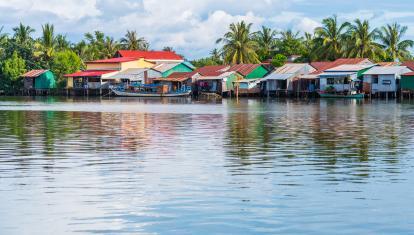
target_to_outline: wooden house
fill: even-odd
[[[317,70],[309,64],[305,63],[288,63],[281,67],[276,69],[276,70],[268,75],[261,81],[262,85],[262,89],[266,94],[275,93],[282,93],[289,94],[294,92],[294,81],[302,75],[309,74]]]
[[[27,90],[42,90],[53,89],[57,87],[55,77],[53,73],[49,70],[32,70],[20,76],[23,78],[24,88]]]
[[[242,80],[238,80],[234,82],[237,89],[237,95],[252,95],[259,94],[261,90],[260,89],[260,79],[266,76],[270,72],[266,66],[262,64],[237,64],[239,65],[234,65],[229,68],[228,71],[233,71],[239,73],[243,78]]]
[[[201,75],[195,72],[175,72],[164,78],[160,78],[154,79],[154,84],[166,85],[168,88],[168,92],[184,91],[193,90],[196,81],[200,76]]]
[[[360,91],[362,87],[362,74],[375,65],[371,64],[372,65],[357,64],[345,64],[325,70],[323,73],[319,74],[319,87],[321,91],[331,90],[337,92]]]
[[[407,72],[409,73],[402,74],[401,77],[401,81],[400,85],[401,87],[401,91],[404,93],[409,93],[410,95],[414,93],[414,72]],[[414,65],[413,68],[414,70]]]
[[[363,73],[363,90],[365,94],[383,94],[390,93],[395,97],[397,92],[400,87],[400,79],[402,74],[413,72],[405,66],[375,66]]]

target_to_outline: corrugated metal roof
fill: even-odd
[[[369,59],[365,58],[340,58],[330,63],[326,63],[326,66],[318,69],[317,71],[310,73],[313,74],[319,74],[331,68],[346,64],[352,65],[359,64],[373,64]]]
[[[309,64],[317,70],[321,70],[319,69],[325,68],[334,62],[327,61],[324,61],[320,62],[312,62]]]
[[[229,68],[229,71],[235,71],[239,73],[244,76],[246,76],[252,72],[259,67],[263,65],[260,64],[236,64],[238,65],[234,65]]]
[[[358,73],[355,71],[339,71],[337,72],[325,72],[319,75],[321,77],[337,77],[348,76],[355,75]]]
[[[20,76],[22,77],[31,78],[35,78],[39,76],[48,71],[49,70],[32,70]]]
[[[277,68],[275,72],[272,73],[285,74],[291,74],[300,72],[303,68],[304,70],[308,65],[310,68],[309,64],[303,63],[290,63],[286,64],[281,67]]]
[[[195,70],[197,72],[201,74],[199,75],[206,76],[217,76],[227,71],[230,67],[231,66],[223,65],[213,65],[211,66],[206,66],[199,68]]]
[[[341,65],[325,70],[325,72],[354,72],[369,68],[370,67],[374,66],[373,65],[369,65],[351,64],[343,64],[345,65]]]
[[[123,71],[117,73],[113,75],[108,77],[107,79],[130,79],[140,75],[146,71],[150,70],[151,69],[143,68],[130,68],[132,69],[127,69]]]
[[[183,57],[171,51],[149,51],[129,50],[120,50],[116,53],[120,56],[123,57],[142,58],[148,60],[175,60],[180,61],[184,60]]]
[[[385,66],[387,67],[380,66],[376,66],[372,68],[365,72],[364,71],[364,75],[400,75],[412,71],[405,66]]]
[[[181,64],[182,63],[163,63],[158,65],[154,67],[153,68],[153,69],[163,73],[164,72],[165,72]]]
[[[99,77],[105,74],[107,74],[112,73],[117,71],[115,70],[89,70],[84,71],[80,71],[75,73],[63,75],[66,77]]]
[[[264,80],[286,80],[294,77],[298,74],[292,73],[271,73],[271,74],[265,77]]]
[[[414,72],[407,72],[409,73],[402,74],[402,76],[414,76]]]
[[[236,72],[233,71],[229,72],[225,72],[220,74],[216,76],[212,75],[214,76],[201,76],[196,80],[220,80],[225,78],[235,73]]]
[[[414,61],[406,61],[402,63],[401,66],[405,66],[414,71]]]
[[[194,71],[192,72],[175,72],[169,75],[168,78],[178,78],[185,77],[189,78],[187,77],[191,77],[196,74],[198,73]]]

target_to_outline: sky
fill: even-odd
[[[220,46],[215,43],[217,38],[221,37],[227,30],[230,23],[244,20],[253,24],[253,29],[257,30],[263,25],[279,30],[293,29],[303,32],[312,32],[314,28],[319,26],[322,19],[336,14],[340,20],[352,21],[356,18],[369,19],[374,27],[378,27],[388,23],[398,22],[409,27],[407,38],[414,39],[414,0],[280,0],[0,0],[0,27],[4,26],[4,32],[12,33],[12,28],[16,26],[21,22],[36,29],[34,36],[39,36],[41,31],[41,25],[45,23],[51,23],[55,25],[56,32],[64,34],[72,41],[76,42],[82,40],[84,33],[99,30],[117,39],[121,38],[127,30],[136,30],[139,35],[146,38],[150,43],[150,48],[156,50],[169,45],[189,59],[193,59],[208,56],[211,50]]]

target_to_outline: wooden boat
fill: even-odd
[[[319,96],[322,98],[338,98],[355,99],[362,99],[366,96],[363,94],[340,94],[326,93],[318,92]]]
[[[138,88],[139,89],[126,90],[122,88],[116,88],[112,87],[111,89],[113,93],[117,96],[126,97],[182,97],[189,96],[191,93],[191,89],[184,89],[176,91],[168,91],[167,87],[163,86],[151,85],[143,85]]]

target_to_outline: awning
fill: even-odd
[[[131,81],[140,81],[144,80],[144,72],[149,70],[150,69],[142,68],[135,68],[137,69],[132,68],[130,69],[128,69],[121,72],[119,72],[106,78],[107,79],[127,79]]]
[[[273,73],[269,75],[264,78],[264,80],[287,80],[296,76],[296,74],[289,73],[287,74]]]
[[[185,82],[187,80],[191,79],[191,77],[175,77],[177,78],[172,77],[169,77],[165,78],[157,78],[152,81],[155,81],[160,82],[164,81],[173,82]]]
[[[103,70],[105,71],[99,70],[89,70],[85,71],[80,71],[75,73],[69,74],[64,75],[64,77],[101,77],[102,75],[112,73],[117,71],[113,70]]]

